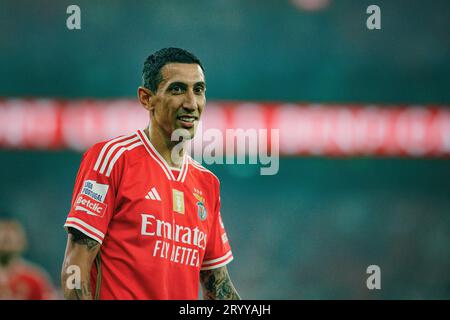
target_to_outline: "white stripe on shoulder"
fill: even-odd
[[[210,171],[201,165],[201,164],[191,157],[189,157],[189,159],[192,165],[193,165],[197,168],[201,170],[208,171]]]
[[[106,173],[106,176],[109,177],[114,166],[117,161],[123,153],[123,152],[131,150],[139,146],[144,144],[140,140],[127,147],[124,147],[119,150],[113,158],[110,163],[108,169]],[[136,139],[139,139],[137,136]]]
[[[94,167],[94,170],[97,171],[103,159],[103,157],[106,151],[109,147],[112,144],[118,141],[128,138],[132,137],[134,135],[130,135],[126,136],[120,136],[116,138],[111,140],[104,145],[98,157]]]
[[[199,163],[195,160],[192,158],[190,158],[190,164],[194,166],[193,167],[201,171],[210,173],[211,174],[218,180],[220,181],[218,177],[210,170],[206,168]]]
[[[111,157],[115,150],[119,148],[134,142],[138,140],[139,139],[136,135],[134,138],[130,138],[124,141],[114,144],[110,149],[107,154],[99,171],[99,173],[104,174],[107,166],[109,162]]]

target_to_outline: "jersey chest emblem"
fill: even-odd
[[[173,201],[173,211],[182,214],[186,213],[185,212],[184,197],[184,193],[181,191],[174,189],[172,189]]]
[[[197,200],[198,214],[199,217],[201,221],[204,221],[206,219],[207,215],[207,211],[205,206],[204,205],[204,197],[202,196],[198,193],[194,192],[193,194]]]

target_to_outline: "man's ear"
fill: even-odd
[[[152,101],[153,95],[152,91],[147,88],[140,86],[138,88],[138,97],[139,101],[144,108],[150,112],[154,111],[153,110]]]

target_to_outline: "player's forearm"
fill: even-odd
[[[203,298],[206,300],[239,300],[241,299],[237,291],[232,283],[227,270],[225,266],[220,268],[203,271],[200,272],[200,279],[202,284],[203,292]]]
[[[91,291],[90,278],[90,273],[93,261],[98,253],[100,246],[98,242],[72,230],[72,234],[69,234],[65,256],[61,276],[61,283],[65,299],[76,300],[92,300],[93,296]]]
[[[90,283],[90,266],[86,262],[81,260],[72,254],[66,254],[63,266],[61,277],[61,283],[65,299],[70,300],[92,300],[92,295]]]
[[[69,288],[66,284],[67,282],[67,278],[62,277],[62,283],[64,291],[64,298],[67,300],[92,300],[93,296],[91,290],[89,277],[85,278],[80,281],[79,286]]]

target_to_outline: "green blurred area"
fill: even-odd
[[[87,97],[104,98],[135,96],[144,59],[152,52],[162,47],[177,46],[189,49],[200,57],[206,68],[209,99],[307,102],[366,103],[450,104],[449,29],[450,2],[445,0],[421,1],[378,0],[382,15],[382,30],[370,31],[365,27],[367,6],[373,1],[333,0],[328,8],[315,12],[299,11],[288,0],[142,1],[77,1],[82,13],[82,30],[70,32],[66,27],[66,8],[72,1],[0,1],[0,97],[60,97],[66,99]],[[448,159],[410,159],[289,157],[280,159],[280,172],[274,176],[259,176],[259,167],[252,165],[218,165],[210,167],[222,181],[222,212],[235,257],[229,268],[237,288],[245,299],[411,299],[450,298],[450,236],[450,163]],[[27,257],[45,267],[58,285],[66,238],[63,226],[70,204],[72,191],[81,155],[67,151],[38,152],[0,150],[0,217],[5,212],[17,218],[25,225],[29,239]],[[382,290],[369,291],[366,287],[366,267],[373,264],[380,265],[382,273]]]
[[[375,1],[381,9],[382,30],[371,31],[366,28],[367,8],[374,1],[358,0],[332,0],[328,8],[313,12],[299,10],[287,0],[259,0],[119,1],[80,0],[75,3],[81,8],[81,30],[70,31],[66,27],[66,9],[73,1],[1,1],[0,9],[0,96],[116,97],[135,96],[143,62],[150,53],[162,47],[177,46],[189,49],[201,58],[206,68],[208,84],[208,99],[301,101],[313,102],[446,103],[450,102],[450,66],[449,62],[450,40],[448,35],[450,3],[446,0],[422,1],[384,0]]]

